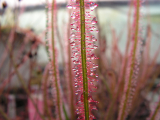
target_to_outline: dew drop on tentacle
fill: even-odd
[[[72,9],[72,5],[67,5],[67,7],[68,9]]]
[[[96,18],[97,17],[94,17],[91,22],[92,25],[93,23],[93,25],[97,23]]]
[[[74,19],[77,17],[75,15],[71,15],[71,18]]]
[[[96,74],[95,77],[98,78],[98,74]]]
[[[95,50],[96,49],[99,47],[96,45],[93,46]]]
[[[71,30],[75,30],[75,28],[71,28]]]
[[[94,42],[98,40],[96,38],[92,38],[93,43]]]
[[[98,31],[100,30],[96,30],[96,33],[100,32]]]
[[[70,43],[71,46],[75,46],[75,42],[74,41]]]
[[[90,74],[90,76],[93,76],[94,75],[92,71]]]
[[[95,29],[97,28],[94,26],[92,26],[93,31]]]
[[[92,2],[90,4],[90,10],[93,11],[98,5],[96,3]]]
[[[71,33],[71,37],[74,37],[75,35],[75,33]]]

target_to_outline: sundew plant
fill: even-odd
[[[142,8],[145,1],[143,0],[130,0],[129,3],[128,20],[126,24],[127,32],[124,55],[120,50],[119,46],[119,42],[124,31],[118,36],[116,32],[117,27],[113,28],[112,24],[107,26],[109,29],[105,35],[111,34],[111,45],[108,44],[107,36],[103,36],[104,31],[102,32],[104,26],[101,26],[98,12],[100,10],[98,5],[99,4],[90,0],[68,0],[65,10],[68,15],[68,19],[66,23],[64,22],[63,30],[59,30],[58,25],[59,20],[57,16],[59,7],[56,0],[46,0],[46,20],[45,43],[44,43],[30,30],[28,31],[20,29],[17,26],[1,27],[0,34],[0,45],[5,49],[0,60],[0,120],[20,119],[18,117],[10,116],[10,108],[6,110],[2,107],[4,103],[13,108],[11,102],[13,103],[13,91],[15,92],[9,85],[14,75],[17,76],[16,80],[20,83],[21,89],[19,90],[24,90],[25,97],[28,102],[25,101],[25,104],[29,104],[33,106],[26,107],[31,117],[27,118],[27,114],[23,116],[23,120],[85,120],[160,120],[160,98],[159,94],[160,88],[160,83],[159,79],[160,71],[160,65],[156,62],[160,54],[160,45],[154,55],[150,55],[150,49],[153,33],[152,27],[149,23],[144,28],[143,20],[144,14],[143,16]],[[36,64],[36,58],[39,44],[45,44],[49,61],[44,67],[43,65],[44,71]],[[8,65],[4,64],[9,63],[8,68],[9,72],[6,75],[4,67]],[[25,66],[25,75],[22,75],[20,67]],[[30,71],[28,76],[29,82],[27,85],[24,77]],[[59,55],[62,59],[62,64],[59,64]],[[33,87],[39,86],[39,90],[31,89]],[[41,95],[43,99],[39,100],[36,96]],[[3,3],[3,7],[7,8],[7,3]],[[11,100],[7,96],[11,94]],[[23,111],[21,106],[19,110]],[[60,49],[57,48],[59,44]],[[105,53],[110,53],[110,57],[109,55]],[[26,63],[28,59],[29,64]],[[156,95],[158,97],[155,101]],[[38,79],[36,82],[33,80]],[[11,88],[11,93],[9,92]]]
[[[72,110],[74,109],[73,100],[71,100],[72,102],[70,105],[72,106],[71,111],[73,115],[72,114],[72,119],[77,119],[74,116],[74,111],[78,115],[78,119],[87,119],[85,120],[93,119],[94,117],[91,112],[92,109],[95,109],[95,106],[92,105],[93,102],[97,103],[97,102],[93,100],[91,93],[92,93],[93,89],[92,87],[97,87],[92,83],[96,81],[98,76],[95,72],[95,70],[99,66],[92,62],[94,61],[92,60],[97,59],[93,52],[97,47],[98,46],[94,43],[96,39],[94,35],[90,34],[90,32],[98,32],[98,31],[95,26],[97,22],[95,17],[90,14],[90,12],[94,10],[98,5],[96,3],[89,1],[70,1],[69,5],[67,5],[67,8],[72,10],[71,15],[72,20],[71,25],[70,23],[72,32],[70,33],[69,40],[71,47],[72,56],[71,57],[74,64],[74,68],[72,69],[75,73],[74,83],[75,89],[75,94],[79,101],[75,101],[76,106],[75,111]],[[50,54],[48,55],[53,57],[51,59],[50,57],[51,67],[53,67],[53,75],[52,79],[54,79],[55,86],[56,90],[56,93],[57,111],[59,119],[62,119],[61,109],[60,100],[60,93],[57,76],[59,76],[59,75],[56,70],[57,66],[55,65],[57,64],[55,58],[56,58],[55,54],[54,37],[54,22],[53,22],[55,7],[54,1],[52,2],[51,17],[51,40],[52,45],[51,46],[52,52],[51,56]],[[47,30],[48,28],[48,16],[47,18]],[[49,44],[46,49],[49,51]],[[48,35],[46,31],[46,40]],[[74,99],[72,95],[71,94],[71,98]],[[69,86],[72,88],[73,86],[74,85]],[[46,41],[47,43],[48,44],[48,41]],[[48,8],[47,11],[48,13]]]
[[[128,20],[126,24],[127,33],[126,37],[125,52],[123,53],[120,51],[119,42],[124,31],[120,32],[120,35],[117,35],[116,30],[118,26],[114,28],[111,24],[107,25],[108,31],[103,31],[105,26],[100,24],[98,0],[98,2],[94,2],[91,0],[68,0],[65,10],[68,16],[62,26],[63,30],[59,30],[58,23],[59,22],[58,15],[59,5],[56,0],[46,0],[45,8],[46,14],[45,43],[33,33],[33,30],[23,30],[17,27],[18,19],[16,21],[15,25],[9,25],[7,22],[7,27],[0,26],[0,45],[2,53],[0,56],[0,120],[16,120],[20,119],[25,120],[160,120],[160,98],[159,94],[160,90],[160,65],[156,62],[160,54],[160,45],[155,53],[151,55],[150,50],[152,39],[155,34],[150,24],[145,25],[143,22],[145,15],[142,11],[142,7],[147,0],[129,0],[129,10],[127,16]],[[14,96],[18,96],[16,92],[18,87],[14,89],[11,87],[13,83],[17,86],[20,85],[20,99],[25,99],[25,110],[23,111],[21,105],[16,111],[22,118],[12,115],[13,111],[9,109],[17,106],[14,103]],[[36,58],[39,45],[45,46],[49,61],[46,65],[42,66],[39,65]],[[3,2],[2,7],[7,10],[7,2]],[[111,39],[111,45],[109,45],[107,37]],[[59,63],[59,55],[62,60],[62,64]],[[21,74],[23,73],[22,67],[24,67],[25,74]],[[11,81],[13,76],[16,81]],[[160,35],[157,32],[158,40]],[[16,104],[21,103],[23,102],[16,102]],[[17,14],[17,10],[13,11]],[[60,49],[56,47],[60,45]],[[3,107],[7,105],[7,109]],[[150,19],[148,16],[148,22]],[[105,36],[109,34],[111,36]],[[26,82],[27,79],[29,83]]]
[[[160,85],[158,77],[160,73],[160,66],[156,63],[160,50],[160,46],[152,58],[149,52],[152,35],[151,25],[147,25],[145,30],[142,23],[143,15],[142,9],[144,0],[130,0],[129,5],[127,28],[127,41],[124,54],[123,55],[119,49],[118,42],[121,38],[115,33],[116,29],[109,25],[112,39],[111,44],[110,51],[107,42],[107,38],[102,35],[102,27],[99,22],[98,7],[98,3],[94,2],[91,0],[68,0],[67,4],[65,9],[68,13],[69,18],[63,27],[63,31],[59,31],[58,26],[58,5],[56,0],[46,0],[45,11],[46,9],[46,19],[45,42],[46,49],[49,61],[44,69],[43,75],[41,75],[41,79],[40,89],[42,89],[41,93],[43,97],[43,103],[39,104],[34,100],[32,91],[29,88],[25,83],[23,77],[18,70],[21,65],[16,64],[18,57],[14,57],[14,51],[12,54],[12,45],[17,28],[15,27],[6,30],[11,31],[6,47],[6,53],[9,52],[10,66],[14,68],[12,74],[16,74],[18,79],[32,104],[35,109],[36,114],[35,114],[33,119],[44,120],[160,120],[160,100],[156,101],[153,100],[154,96],[159,95],[159,87]],[[33,55],[35,50],[34,49],[22,56],[32,61]],[[5,120],[10,120],[6,113],[2,110],[0,105],[0,120],[2,115]],[[36,46],[36,51],[38,48],[37,44],[44,43],[35,40],[34,36],[31,45]],[[60,65],[58,62],[59,55],[62,59],[63,71],[60,71]],[[9,82],[3,82],[3,87],[0,87],[0,95],[3,93],[5,86]],[[4,27],[1,31],[0,37],[7,33]],[[1,69],[5,60],[5,55],[0,64]],[[110,58],[106,54],[107,51],[112,52]],[[142,34],[142,30],[146,32],[145,39]],[[20,48],[25,48],[25,43],[24,45]],[[35,65],[34,65],[29,68],[32,69]],[[152,97],[148,98],[150,93]],[[58,45],[60,46],[60,50],[58,49]],[[26,61],[24,59],[21,64]],[[30,76],[34,73],[30,72]],[[10,75],[8,80],[10,82]]]

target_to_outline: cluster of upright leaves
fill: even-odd
[[[72,11],[71,16],[72,20],[70,25],[71,29],[70,37],[69,39],[72,51],[72,58],[74,65],[73,71],[75,72],[75,87],[76,89],[75,94],[77,99],[76,104],[76,111],[78,118],[76,119],[85,120],[93,119],[95,118],[92,114],[92,109],[96,109],[95,105],[96,101],[93,100],[92,96],[93,88],[97,88],[93,85],[98,76],[95,71],[98,66],[93,62],[97,58],[93,52],[98,47],[95,43],[97,40],[93,34],[97,33],[98,31],[95,26],[97,22],[95,17],[89,13],[94,10],[98,5],[88,0],[72,0],[67,7]],[[124,90],[119,112],[118,119],[121,120],[127,119],[126,118],[129,113],[131,107],[133,95],[135,91],[135,89],[138,73],[140,58],[140,51],[141,47],[140,42],[140,28],[139,24],[140,18],[140,12],[141,0],[133,0],[135,11],[134,16],[132,37],[131,46],[130,57],[125,61],[129,62],[124,66],[128,66],[128,72],[125,78],[121,78],[123,79],[119,81],[125,80]],[[53,74],[56,91],[58,118],[62,120],[61,109],[60,94],[59,81],[56,63],[55,47],[54,38],[53,14],[54,8],[54,1],[52,4],[52,21],[51,25],[52,31],[51,29],[52,39],[52,54],[50,59],[53,70]],[[113,96],[116,90],[114,92],[110,91],[110,96],[113,101],[109,107],[107,112],[106,119],[110,119],[110,116],[115,114],[111,113],[114,103],[118,100],[116,100],[119,96],[119,89],[117,89],[117,95]],[[73,110],[74,110],[73,104],[73,100],[74,96],[72,94],[71,101],[72,106],[70,112],[74,114]],[[151,119],[155,119],[159,107],[158,105]],[[113,90],[114,86],[115,88],[113,81],[110,86],[106,85],[108,90],[111,86]],[[113,74],[112,72],[110,76],[114,77]],[[71,70],[71,62],[69,66]],[[70,118],[75,118],[74,115]],[[73,94],[73,90],[71,88],[72,92]],[[125,74],[125,70],[123,73]],[[70,86],[72,87],[72,83]],[[48,24],[47,27],[48,29]],[[46,35],[47,37],[47,32]],[[124,76],[126,75],[121,75]],[[112,78],[115,79],[117,78]]]
[[[93,100],[91,93],[93,92],[94,83],[96,81],[96,77],[98,77],[95,72],[95,71],[98,66],[92,61],[97,58],[93,52],[97,47],[98,46],[94,43],[96,40],[95,36],[93,34],[94,32],[98,32],[98,30],[96,30],[95,24],[97,23],[96,18],[89,13],[98,6],[96,5],[98,4],[88,1],[90,0],[78,0],[76,1],[72,1],[67,7],[72,10],[71,17],[73,19],[71,25],[71,29],[72,31],[70,37],[70,43],[72,47],[72,58],[74,65],[73,71],[75,72],[75,83],[76,91],[75,93],[78,99],[77,103],[75,104],[77,105],[76,112],[78,115],[78,119],[84,120],[94,119],[94,117],[91,112],[92,109],[97,109],[92,104],[97,102]]]

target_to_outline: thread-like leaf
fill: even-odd
[[[54,36],[54,15],[55,7],[54,9],[55,4],[55,0],[52,0],[52,7],[51,11],[52,9],[51,14],[51,31],[52,45],[52,54],[53,60],[52,58],[53,64],[53,68],[55,81],[56,93],[57,102],[56,100],[57,104],[58,114],[59,120],[62,120],[61,108],[62,106],[60,100],[60,92],[58,77],[56,63],[56,62],[55,47],[54,49],[55,45]]]
[[[139,26],[140,10],[140,0],[135,0],[135,4],[136,10],[135,8],[136,13],[135,11],[136,16],[134,17],[136,17],[135,20],[135,25],[134,38],[134,42],[131,61],[130,69],[129,74],[129,78],[126,84],[127,84],[127,88],[125,92],[126,92],[124,96],[124,99],[121,111],[119,115],[119,119],[122,120],[124,120],[125,119],[127,114],[126,114],[128,110],[127,109],[127,105],[130,92],[132,83],[132,81],[134,73],[135,62],[136,56],[136,52],[137,48],[138,44],[137,46],[138,40]]]

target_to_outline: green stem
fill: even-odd
[[[66,111],[65,106],[63,103],[63,109],[66,120],[69,120],[69,118]]]
[[[154,113],[151,118],[151,120],[155,120],[157,114],[160,108],[160,102],[159,102],[157,107],[156,108]]]
[[[12,53],[9,49],[10,54],[10,58],[12,63],[15,70],[15,72],[17,75],[18,79],[22,85],[22,86],[26,92],[30,99],[32,103],[40,117],[44,120],[44,117],[40,112],[36,104],[31,96],[29,91],[26,85],[26,84],[23,79],[18,70],[14,60],[13,57]]]
[[[84,0],[80,0],[80,14],[81,30],[81,52],[82,66],[83,82],[83,88],[84,102],[85,116],[85,120],[89,120],[89,111],[88,96],[88,86],[87,73],[86,58],[86,50],[85,35],[85,13]]]
[[[54,45],[55,47],[54,38],[54,24],[53,26],[54,22],[54,0],[52,0],[52,11],[51,9],[52,13],[51,16],[51,20],[52,32],[51,30],[52,38],[52,50],[53,64],[54,74],[55,80],[55,84],[57,96],[57,100],[58,112],[59,119],[62,120],[61,113],[60,97],[60,93],[58,83],[57,73],[56,68],[55,52]]]
[[[127,105],[129,94],[131,87],[131,82],[133,75],[135,63],[136,52],[138,40],[139,25],[139,21],[140,7],[140,0],[136,0],[137,5],[136,8],[136,21],[135,32],[134,36],[135,36],[133,52],[131,63],[131,67],[129,77],[129,81],[127,91],[125,97],[124,106],[123,104],[122,113],[120,120],[124,120],[125,118],[125,113]]]
[[[44,74],[45,78],[44,76],[44,86],[43,95],[44,99],[43,97],[44,101],[43,100],[44,103],[44,115],[47,116],[48,119],[51,120],[51,117],[49,111],[47,100],[47,85],[49,72],[48,69],[47,70],[46,74]]]
[[[1,108],[0,109],[0,113],[4,118],[6,120],[10,120],[7,115],[3,112]]]
[[[13,41],[14,37],[15,28],[13,28],[13,31],[12,29],[11,34],[12,38],[8,40],[8,44],[7,45],[9,46],[6,46],[6,51],[7,49],[10,56],[11,63],[12,63],[15,70],[16,76],[17,74],[18,79],[22,85],[23,88],[29,97],[32,103],[40,117],[44,120],[44,117],[40,112],[32,97],[31,96],[29,91],[26,85],[26,84],[23,79],[17,68],[16,63],[15,63],[13,54],[12,49],[12,42],[10,41]]]

